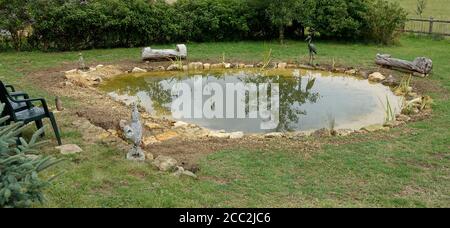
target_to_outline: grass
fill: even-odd
[[[426,1],[428,2],[424,12],[422,16],[428,18],[432,16],[436,19],[450,19],[450,1],[446,0],[430,0]],[[410,17],[413,17],[417,18],[419,17],[416,12],[417,4],[417,0],[391,0],[389,1],[397,2],[404,8],[406,9],[409,14]]]
[[[331,63],[334,59],[337,65],[342,64],[354,66],[377,67],[373,65],[375,53],[389,53],[399,58],[412,59],[418,56],[432,57],[435,68],[432,77],[428,79],[412,78],[420,83],[432,81],[434,85],[444,88],[444,92],[425,92],[435,100],[433,118],[410,124],[406,128],[393,129],[389,132],[339,139],[346,143],[329,144],[316,151],[307,153],[290,149],[246,150],[242,149],[219,151],[202,159],[200,163],[200,180],[179,179],[167,174],[156,172],[147,164],[128,163],[117,150],[104,145],[83,143],[81,132],[70,126],[71,118],[63,116],[58,120],[62,126],[65,143],[76,143],[83,147],[84,153],[67,157],[67,162],[59,165],[54,171],[66,170],[65,174],[57,179],[46,192],[48,200],[43,206],[48,207],[450,207],[450,102],[446,94],[450,91],[449,40],[436,41],[424,38],[402,37],[399,45],[388,47],[355,43],[317,42],[319,50],[318,63]],[[274,42],[250,42],[189,44],[190,60],[207,60],[221,63],[224,52],[228,61],[237,59],[254,62],[263,61],[270,50],[273,60],[295,61],[299,59],[306,63],[308,57],[306,45],[302,42],[289,41],[284,46]],[[26,75],[34,71],[59,66],[65,63],[76,63],[78,56],[77,52],[54,53],[30,52],[18,53],[0,53],[0,79],[14,84],[36,96],[43,96],[53,100],[52,95],[36,87],[26,79]],[[127,49],[93,50],[83,52],[86,62],[111,62],[123,60],[139,60],[140,48]],[[63,96],[65,106],[76,108],[82,103]],[[52,149],[48,148],[44,153],[57,154]],[[157,47],[172,47],[171,44]]]

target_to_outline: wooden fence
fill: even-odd
[[[411,18],[407,21],[403,30],[401,31],[406,32],[425,34],[435,35],[450,36],[450,21],[448,20],[436,20],[431,17],[428,19],[423,19]]]

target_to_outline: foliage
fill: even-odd
[[[359,0],[316,0],[314,11],[311,16],[311,22],[314,28],[324,37],[335,38],[353,39],[362,38],[362,30],[364,23],[364,15],[368,12],[367,2]]]
[[[415,11],[418,16],[422,17],[422,15],[426,8],[427,4],[427,0],[417,0],[416,5],[416,11]]]
[[[130,47],[140,47],[156,43],[197,42],[260,39],[273,39],[277,37],[282,41],[286,38],[295,39],[304,38],[305,32],[308,28],[313,28],[324,38],[341,39],[346,40],[367,39],[388,44],[395,36],[395,31],[404,21],[404,11],[399,7],[384,0],[371,1],[365,0],[201,0],[180,0],[171,5],[162,0],[92,0],[88,1],[70,0],[33,0],[20,3],[21,18],[16,21],[15,32],[22,31],[26,25],[32,25],[32,36],[28,41],[33,47],[41,49],[73,50],[97,48]],[[16,13],[11,7],[1,15],[6,18],[15,18]],[[13,6],[5,0],[0,0],[3,5]],[[19,4],[17,0],[13,4]]]
[[[9,32],[11,37],[12,43],[16,50],[20,51],[22,46],[24,37],[26,36],[28,32],[27,30],[31,24],[32,18],[29,7],[30,5],[29,0],[0,0],[0,30],[3,29]]]
[[[407,13],[402,9],[398,3],[392,3],[382,0],[377,0],[369,3],[369,9],[365,16],[366,27],[365,36],[369,39],[379,43],[387,44],[391,43],[395,41],[399,34],[397,30],[404,27],[406,20]]]
[[[39,178],[38,173],[54,165],[61,161],[48,157],[41,157],[33,158],[30,154],[37,152],[37,148],[46,142],[37,142],[38,137],[43,133],[44,128],[40,129],[34,133],[30,141],[26,142],[23,138],[18,137],[23,131],[25,127],[22,123],[13,123],[7,124],[9,116],[0,118],[0,208],[9,207],[29,207],[34,202],[42,202],[44,198],[42,191],[49,183]],[[4,104],[0,108],[0,112],[4,109]],[[22,143],[17,146],[17,139]]]

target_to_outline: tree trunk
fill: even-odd
[[[283,25],[282,24],[279,28],[279,39],[281,44],[284,44],[284,40],[285,36],[284,35],[284,31],[285,29]]]
[[[416,58],[413,62],[400,59],[393,58],[389,55],[385,54],[377,54],[375,61],[378,65],[391,67],[394,68],[405,70],[413,72],[417,72],[426,75],[430,73],[432,69],[432,60],[424,57],[420,57]]]

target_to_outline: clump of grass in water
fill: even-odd
[[[170,63],[178,66],[176,67],[180,70],[184,69],[183,68],[183,61],[181,57],[178,56],[174,58],[176,59],[174,60],[170,58],[168,59],[172,62]]]
[[[336,124],[336,120],[333,114],[329,113],[327,114],[328,122],[328,128],[332,136],[333,134],[333,136],[337,135],[337,131],[335,129]]]
[[[412,76],[411,75],[403,77],[398,87],[396,87],[395,92],[396,95],[400,95],[404,96],[408,95],[411,91],[410,86]]]
[[[263,71],[264,71],[265,67],[266,69],[267,67],[270,63],[272,60],[272,49],[270,49],[264,56],[263,61],[263,65],[260,70]]]
[[[385,108],[385,123],[387,123],[395,120],[396,118],[395,113],[392,108],[391,103],[388,96],[386,96],[386,105],[384,105],[380,98],[381,105],[382,104]]]

